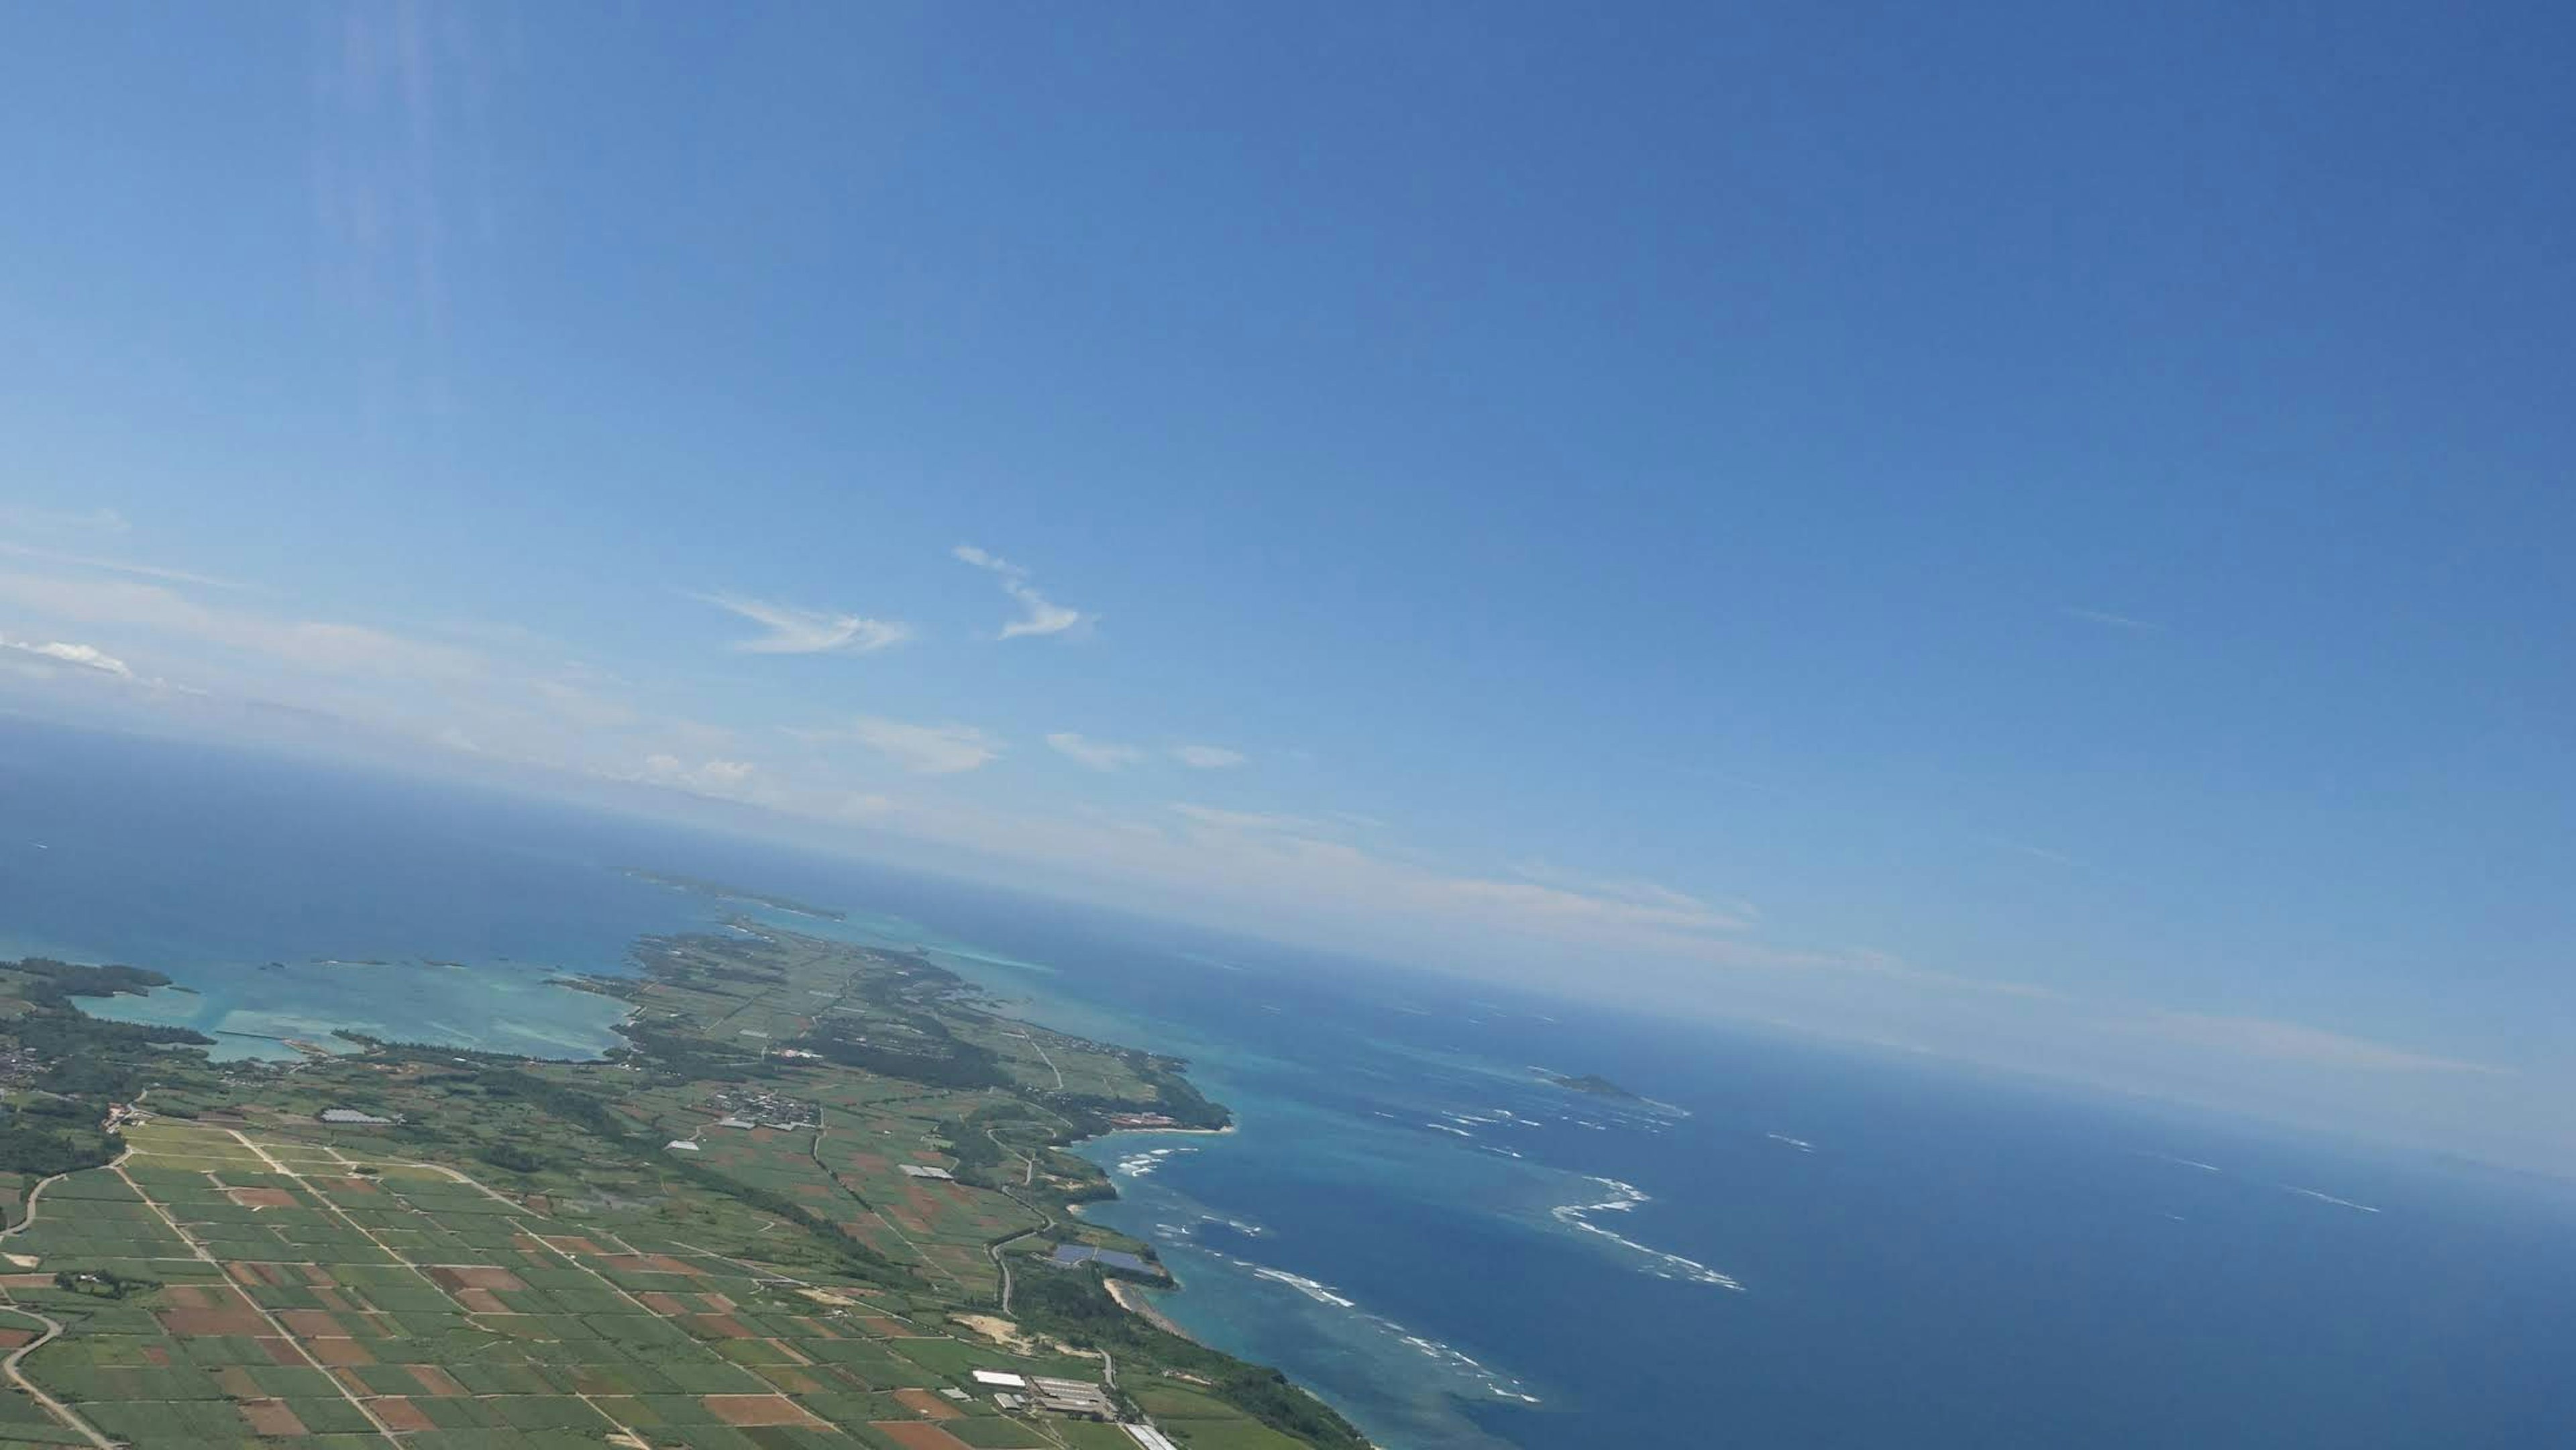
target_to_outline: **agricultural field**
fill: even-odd
[[[1160,1332],[1111,1305],[1095,1270],[1049,1268],[1030,1256],[1056,1242],[1105,1238],[1068,1217],[1067,1204],[1106,1189],[1097,1169],[1063,1150],[1112,1110],[1212,1111],[1165,1061],[995,1017],[962,982],[915,958],[748,929],[735,935],[647,941],[643,976],[592,984],[631,1003],[630,1049],[603,1063],[552,1063],[360,1040],[356,1051],[279,1068],[207,1065],[191,1052],[155,1052],[139,1108],[117,1108],[113,1161],[43,1178],[0,1236],[0,1351],[25,1350],[0,1407],[0,1444],[414,1446],[424,1450],[616,1445],[632,1450],[781,1450],[810,1446],[1006,1450],[1132,1442],[1116,1427],[1003,1408],[973,1371],[1150,1384],[1196,1379],[1174,1438],[1203,1446],[1357,1445],[1344,1425],[1264,1373]],[[354,1106],[383,1121],[324,1123],[321,1109]],[[1153,1388],[1118,1403],[1143,1416]]]

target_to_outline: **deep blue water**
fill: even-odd
[[[633,935],[707,921],[711,904],[623,879],[627,864],[694,872],[851,908],[851,936],[926,944],[1049,1023],[1190,1055],[1202,1084],[1240,1111],[1242,1130],[1226,1137],[1132,1136],[1091,1145],[1127,1192],[1098,1215],[1158,1243],[1187,1286],[1164,1307],[1211,1342],[1280,1364],[1400,1450],[1657,1444],[1776,1446],[2545,1446],[2576,1443],[2576,1234],[2564,1186],[2363,1151],[2173,1110],[2087,1100],[1908,1060],[1592,1013],[1578,1007],[651,825],[237,755],[0,722],[0,946],[163,967],[205,995],[195,1010],[322,1025],[368,1011],[475,1042],[595,1033],[542,985],[552,971],[615,968]],[[1606,1073],[1664,1106],[1616,1105],[1549,1086],[1535,1069]],[[316,968],[313,957],[400,959],[389,968]]]

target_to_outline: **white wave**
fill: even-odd
[[[1474,1134],[1466,1130],[1438,1122],[1426,1122],[1421,1126],[1463,1138],[1473,1139]]]
[[[1590,1221],[1591,1214],[1629,1211],[1651,1199],[1640,1189],[1614,1179],[1595,1177],[1590,1180],[1608,1190],[1610,1196],[1598,1202],[1563,1205],[1550,1212],[1558,1221],[1604,1238],[1647,1259],[1646,1271],[1661,1277],[1679,1279],[1743,1293],[1744,1285],[1733,1277],[1686,1257],[1652,1248]]]
[[[2205,1162],[2162,1153],[2141,1151],[2140,1155],[2178,1166],[2187,1167],[2211,1173],[2219,1173],[2224,1171],[2216,1165]]]
[[[1792,1147],[1804,1153],[1813,1153],[1814,1145],[1809,1141],[1776,1132],[1766,1132],[1766,1138]]]
[[[1449,1371],[1469,1379],[1493,1397],[1531,1405],[1542,1403],[1521,1382],[1486,1366],[1459,1349],[1415,1332],[1391,1319],[1361,1309],[1351,1296],[1309,1277],[1243,1259],[1228,1257],[1226,1261],[1258,1278],[1285,1285],[1317,1303],[1345,1311]]]
[[[1114,1163],[1111,1170],[1114,1175],[1131,1179],[1149,1176],[1168,1159],[1176,1155],[1195,1152],[1195,1147],[1174,1145],[1149,1149],[1120,1158]]]
[[[2382,1212],[2379,1208],[2335,1196],[2313,1189],[2284,1184],[2283,1188],[2290,1192],[2330,1204],[2373,1214]]]
[[[1342,1308],[1357,1308],[1356,1301],[1335,1292],[1316,1280],[1273,1268],[1255,1266],[1251,1269],[1255,1277],[1286,1284],[1318,1302]]]

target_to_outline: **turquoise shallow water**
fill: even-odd
[[[415,1040],[553,1058],[594,1058],[619,1041],[612,1028],[628,1010],[613,998],[550,984],[557,970],[542,964],[415,962],[370,966],[306,963],[244,968],[237,964],[199,966],[188,973],[187,986],[83,1003],[93,1014],[130,1022],[193,1027],[215,1037],[214,1058],[294,1058],[290,1039],[332,1049],[343,1045],[332,1034],[341,1028],[391,1040]]]
[[[1166,1312],[1211,1343],[1285,1367],[1395,1450],[1523,1450],[1666,1443],[1802,1447],[2531,1446],[2564,1443],[2576,1393],[2559,1360],[2576,1335],[2576,1214],[2565,1187],[2345,1149],[2198,1116],[2076,1100],[1859,1054],[1664,1024],[641,824],[196,750],[0,724],[0,942],[164,969],[199,991],[107,1005],[279,1035],[378,1023],[393,1036],[589,1051],[614,1006],[543,985],[554,971],[618,971],[636,934],[701,926],[737,908],[628,880],[618,867],[650,865],[853,909],[843,926],[781,916],[779,925],[917,946],[1065,1030],[1180,1053],[1243,1125],[1225,1138],[1116,1137],[1087,1146],[1126,1190],[1094,1213],[1158,1245],[1185,1283]],[[1552,1088],[1539,1071],[1602,1071],[1670,1106],[1614,1105]]]

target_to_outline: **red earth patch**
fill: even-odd
[[[966,1443],[933,1424],[920,1421],[871,1421],[873,1428],[907,1450],[968,1450]]]
[[[897,1401],[931,1419],[941,1420],[963,1418],[964,1412],[951,1402],[928,1389],[906,1388],[894,1391],[893,1396]]]
[[[364,1345],[352,1339],[325,1338],[311,1341],[306,1347],[315,1359],[326,1365],[364,1365],[376,1363],[371,1353]]]
[[[441,1287],[452,1290],[464,1288],[505,1291],[524,1291],[528,1286],[509,1268],[498,1266],[436,1266],[426,1271]]]
[[[307,1428],[281,1400],[269,1399],[244,1402],[238,1407],[257,1435],[264,1437],[294,1437],[309,1434]]]
[[[469,1390],[442,1368],[434,1365],[414,1364],[405,1367],[429,1395],[437,1397],[461,1397],[469,1394]]]
[[[716,1394],[700,1396],[702,1406],[729,1426],[810,1425],[823,1423],[783,1396],[775,1394]]]
[[[368,1407],[388,1426],[398,1432],[434,1430],[437,1426],[424,1411],[406,1398],[397,1396],[369,1400]]]

